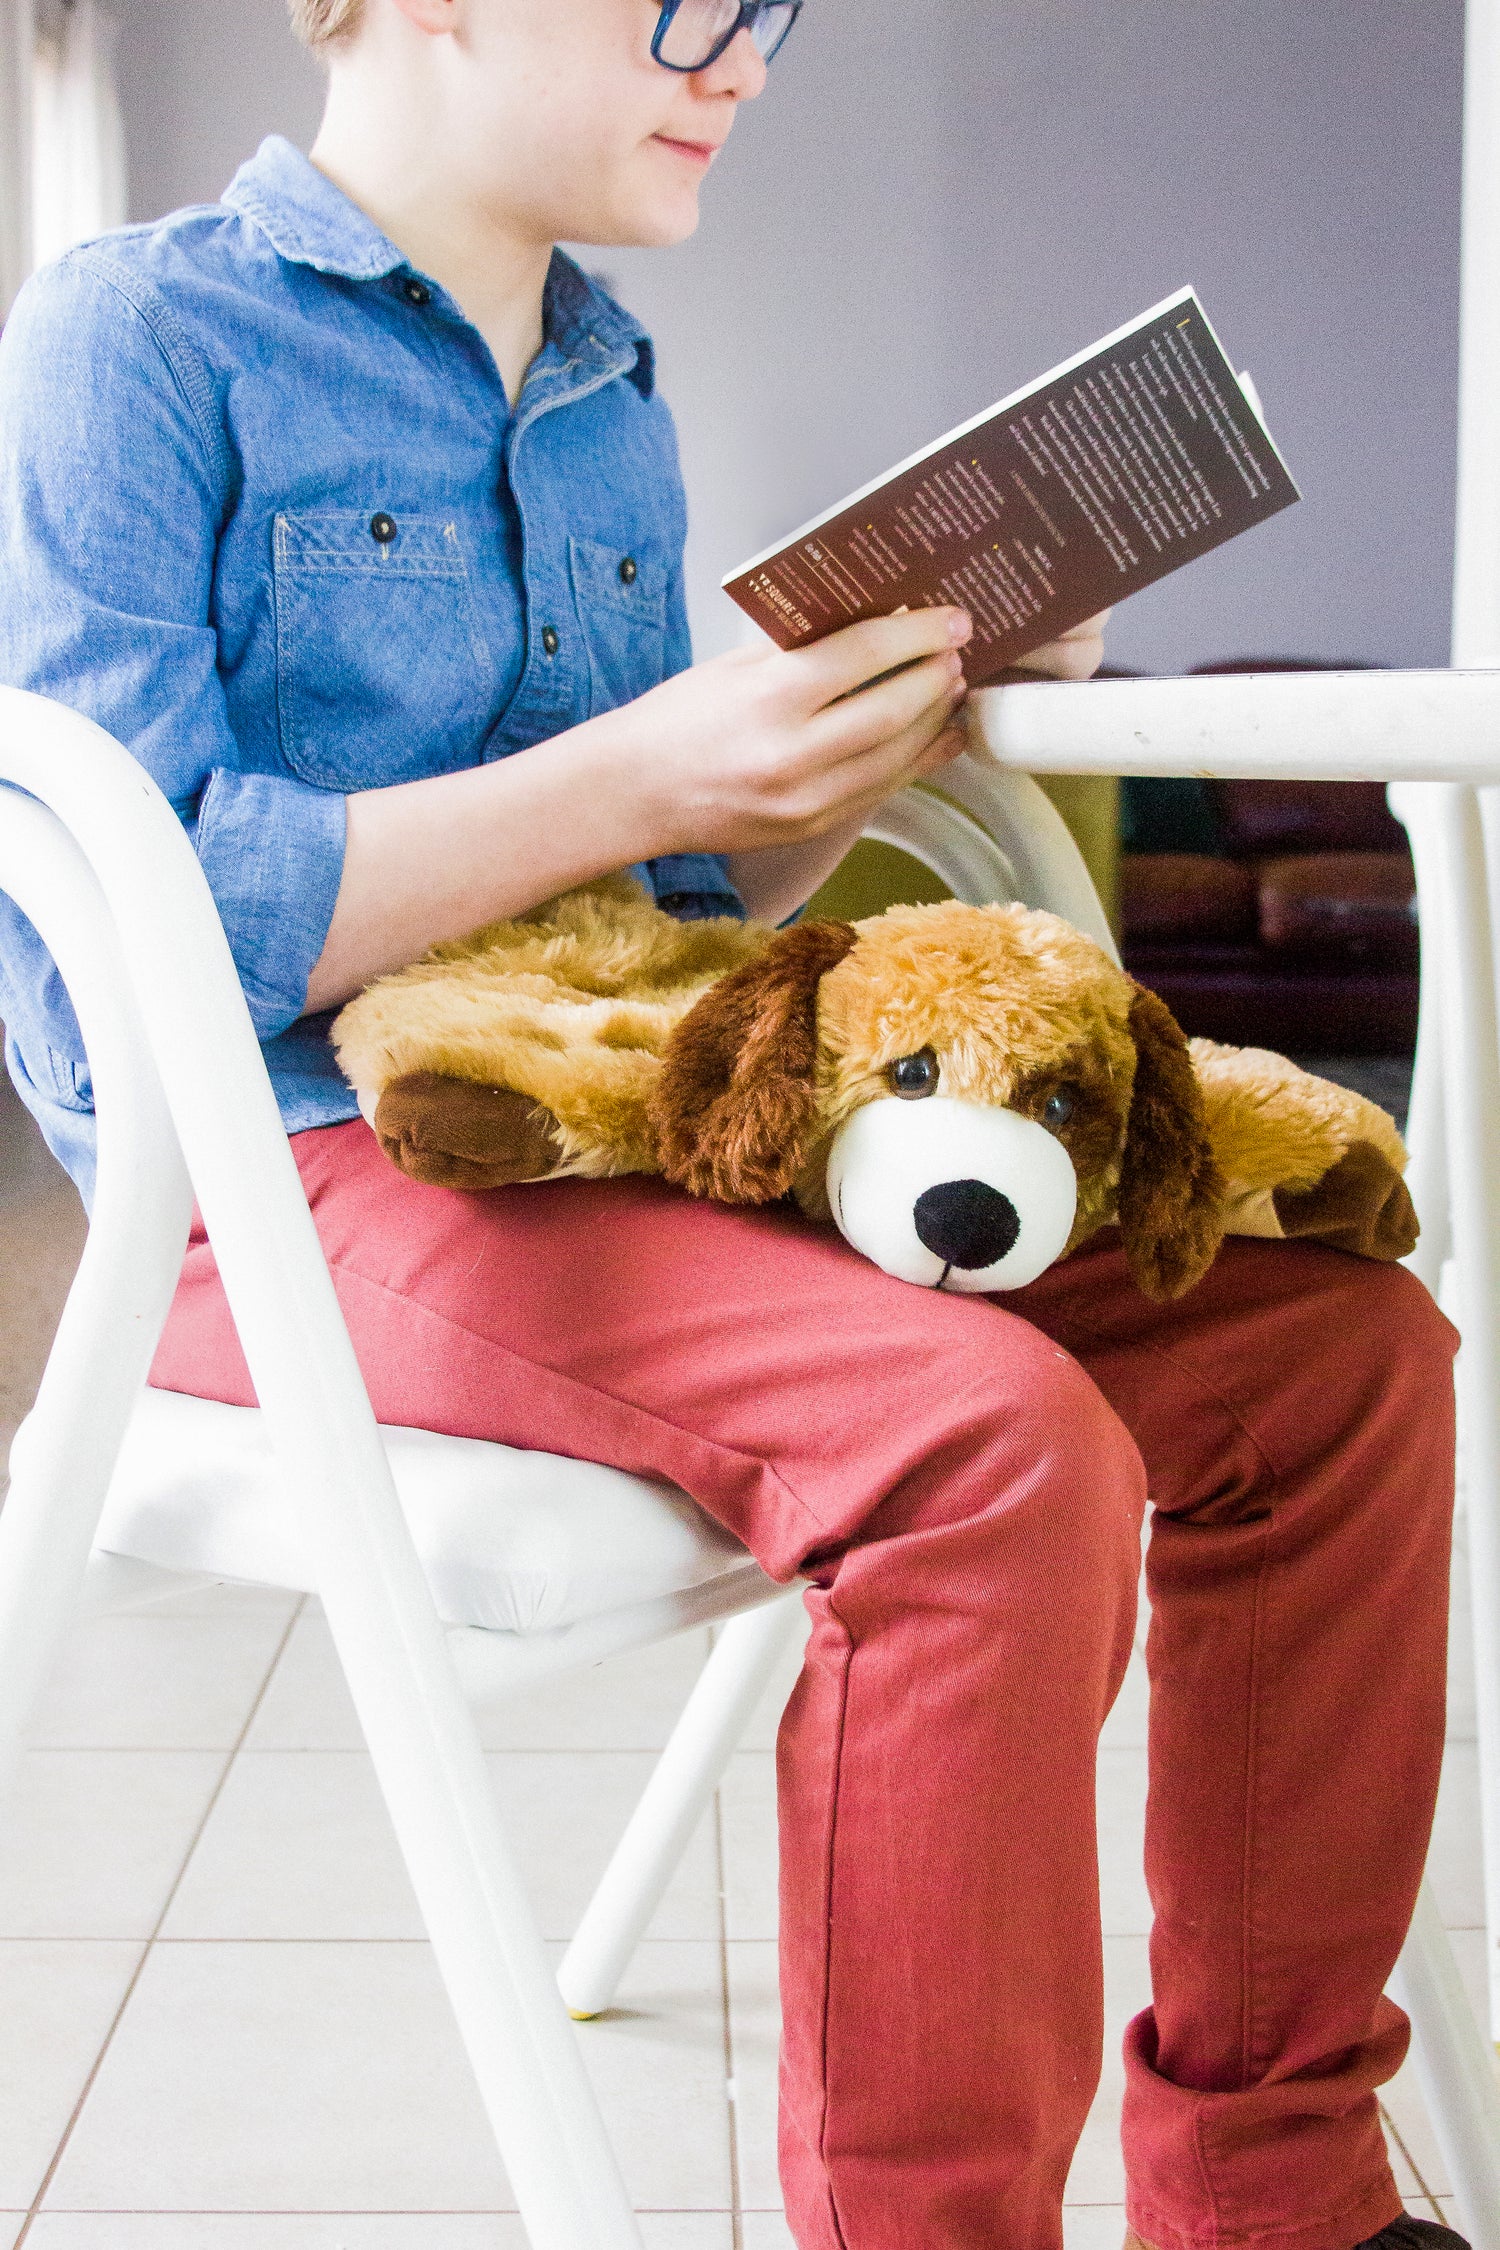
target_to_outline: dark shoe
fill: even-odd
[[[1470,2250],[1470,2245],[1456,2232],[1442,2225],[1405,2214],[1392,2222],[1376,2236],[1357,2246],[1354,2250]]]
[[[1466,2239],[1444,2226],[1403,2214],[1374,2237],[1354,2246],[1354,2250],[1472,2250]],[[1128,2229],[1123,2250],[1148,2250],[1148,2246]]]

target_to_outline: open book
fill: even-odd
[[[724,589],[782,648],[798,647],[848,623],[910,607],[958,603],[975,621],[964,665],[971,686],[992,681],[1020,656],[1294,503],[1299,493],[1264,425],[1248,378],[1236,377],[1192,288],[1187,288],[915,455],[725,578]]]

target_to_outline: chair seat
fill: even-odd
[[[747,1568],[748,1552],[678,1488],[593,1463],[412,1428],[386,1426],[381,1432],[401,1504],[443,1622],[531,1636],[699,1587]],[[313,1591],[315,1573],[279,1481],[260,1411],[148,1389],[135,1412],[101,1518],[97,1544],[103,1551],[174,1570]]]

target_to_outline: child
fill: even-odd
[[[745,651],[690,669],[682,585],[683,498],[649,338],[554,243],[671,245],[693,231],[700,186],[798,9],[788,0],[291,0],[299,29],[329,63],[329,106],[310,161],[273,139],[238,174],[221,203],[83,247],[28,286],[0,348],[0,677],[77,705],[129,745],[177,805],[215,892],[378,1418],[598,1459],[678,1482],[781,1576],[806,1578],[813,1636],[781,1730],[784,2184],[801,2250],[1058,2250],[1063,2182],[1098,2074],[1102,1998],[1092,1800],[1095,1744],[1131,1647],[1142,1502],[1151,1497],[1153,2003],[1128,2030],[1125,2126],[1131,2225],[1154,2250],[1344,2250],[1458,2238],[1401,2217],[1374,2098],[1405,2052],[1406,2024],[1381,1992],[1412,1912],[1439,1767],[1452,1456],[1450,1332],[1410,1276],[1322,1249],[1237,1241],[1180,1306],[1148,1306],[1104,1241],[999,1304],[900,1285],[785,1211],[713,1208],[651,1181],[568,1182],[472,1197],[407,1181],[385,1162],[330,1059],[329,1013],[374,975],[607,868],[637,866],[672,912],[787,915],[806,899],[886,795],[956,754],[963,615],[934,609],[851,629],[797,655]],[[12,910],[0,926],[0,998],[15,1083],[87,1193],[92,1167],[91,1085],[72,1014],[33,932]],[[195,1238],[153,1380],[245,1404],[252,1396],[207,1245]],[[1064,677],[1098,663],[1098,620],[1032,660]]]

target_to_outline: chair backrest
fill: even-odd
[[[153,781],[119,744],[82,716],[40,697],[0,688],[0,780],[27,792],[31,801],[8,792],[0,809],[1,884],[34,923],[56,959],[78,1014],[94,1078],[99,1124],[99,1170],[91,1236],[107,1246],[122,1245],[132,1269],[151,1273],[152,1288],[108,1309],[145,1330],[158,1303],[163,1317],[187,1233],[190,1181],[212,1239],[258,1391],[272,1424],[286,1411],[335,1411],[343,1440],[360,1446],[363,1393],[217,910],[186,833]],[[80,1305],[119,1280],[117,1260],[96,1275],[80,1268]],[[131,1334],[126,1358],[147,1363],[156,1337]],[[380,1457],[371,1419],[367,1450]]]
[[[966,754],[942,771],[938,783],[907,789],[881,807],[864,832],[872,840],[893,845],[926,865],[964,903],[1016,902],[1053,911],[1090,936],[1118,963],[1114,934],[1083,857],[1060,814],[1031,776],[1004,770]]]
[[[0,1586],[0,1705],[33,1709],[52,1647],[47,1615],[76,1596],[126,1422],[145,1379],[180,1267],[194,1194],[202,1211],[283,1478],[300,1513],[356,1700],[386,1697],[392,1647],[402,1647],[430,1699],[458,1699],[440,1628],[404,1519],[212,896],[181,823],[143,769],[119,744],[81,715],[23,691],[0,689],[0,791],[0,884],[33,922],[57,961],[82,1027],[98,1104],[99,1166],[90,1237],[33,1411],[13,1447]]]

